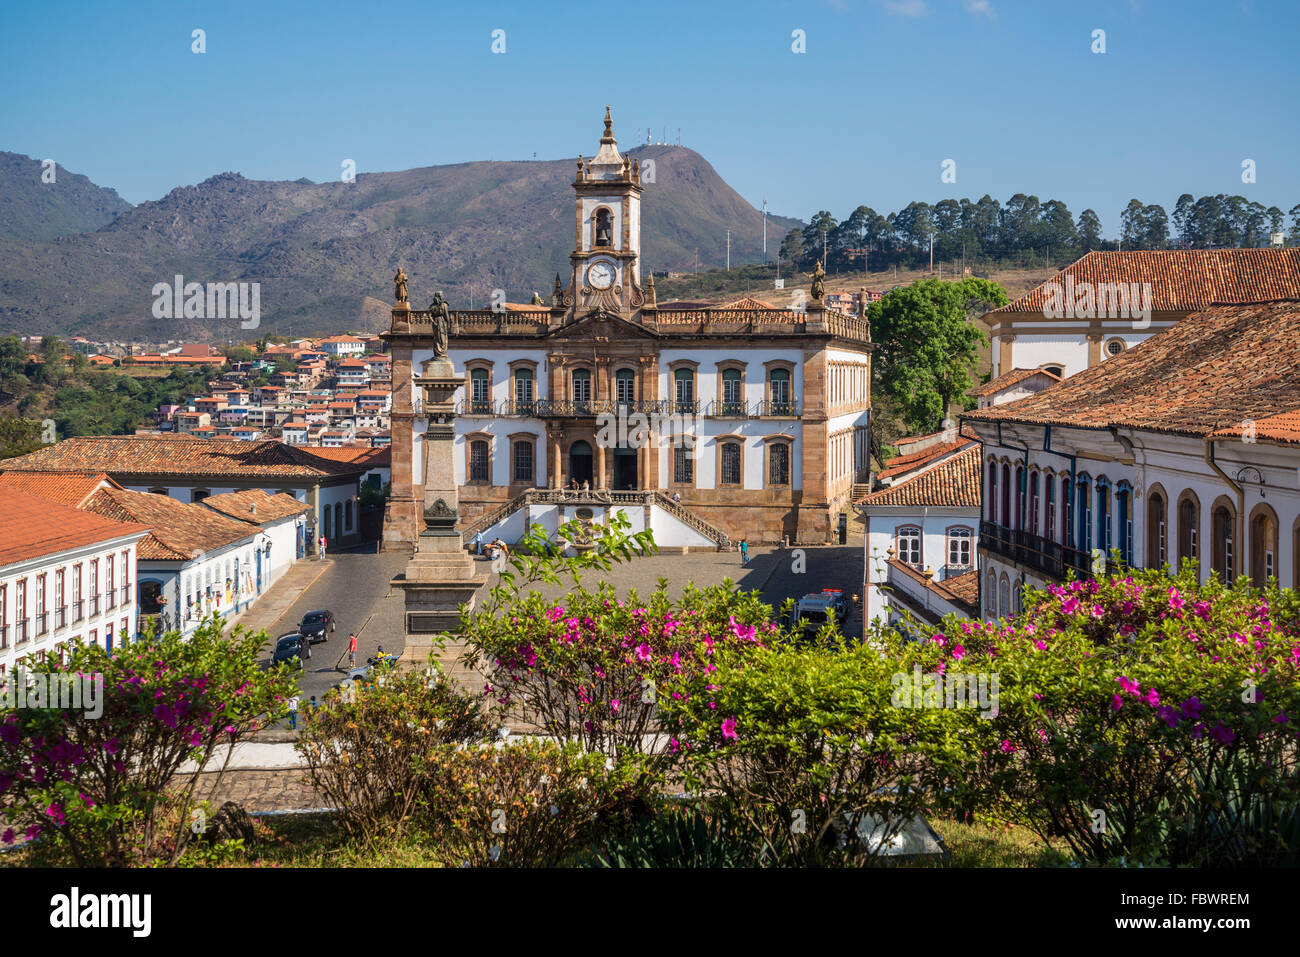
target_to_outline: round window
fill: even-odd
[[[1120,354],[1125,348],[1125,344],[1123,340],[1117,339],[1112,339],[1107,345],[1107,352],[1112,356]]]

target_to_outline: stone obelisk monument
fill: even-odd
[[[404,591],[406,644],[401,660],[406,666],[423,667],[438,634],[454,630],[459,625],[461,604],[473,607],[476,592],[483,580],[476,575],[473,561],[466,552],[456,526],[459,518],[458,488],[454,468],[454,393],[465,384],[465,376],[457,376],[447,351],[451,315],[439,291],[429,311],[435,356],[425,361],[413,385],[422,392],[426,428],[422,444],[423,529],[405,573],[392,581],[394,586]]]

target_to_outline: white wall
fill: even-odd
[[[973,569],[977,561],[979,513],[976,509],[870,506],[868,512],[869,530],[864,542],[864,555],[868,583],[866,621],[877,617],[887,621],[888,613],[884,597],[877,586],[886,582],[888,575],[887,562],[889,549],[896,546],[897,529],[906,526],[918,526],[922,533],[921,571],[928,567],[935,572],[935,580],[944,578],[947,561],[947,530],[955,525],[969,527],[972,533],[971,560]]]
[[[133,534],[0,567],[0,584],[4,589],[4,610],[0,625],[7,626],[5,646],[0,652],[0,671],[11,673],[18,659],[48,650],[78,638],[88,641],[93,629],[98,645],[105,646],[107,635],[111,633],[113,648],[119,644],[123,618],[127,619],[126,632],[133,637],[137,631],[137,545],[141,534]],[[26,613],[28,641],[18,644],[18,588],[23,579],[27,584]],[[46,633],[37,636],[37,577],[45,574]],[[56,596],[56,572],[63,568],[65,577],[63,603],[67,606],[63,627],[58,627]],[[98,588],[98,611],[93,613],[89,588],[90,564],[99,561]],[[115,564],[111,608],[108,600],[106,564],[109,556],[113,556]],[[128,568],[122,569],[122,551],[128,552]],[[125,604],[121,598],[122,586],[130,584]],[[78,563],[81,567],[79,589],[74,579]],[[81,602],[80,619],[74,603],[78,598]]]

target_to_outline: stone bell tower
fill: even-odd
[[[607,106],[599,151],[588,161],[579,156],[575,182],[575,248],[571,255],[573,307],[570,317],[598,308],[627,315],[642,305],[639,257],[640,245],[642,174],[640,163],[620,154],[612,130],[612,117]]]

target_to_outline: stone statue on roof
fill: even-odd
[[[822,301],[825,295],[824,280],[826,274],[822,265],[822,261],[817,260],[814,271],[811,274],[811,298],[815,301]]]
[[[532,296],[531,304],[535,306],[544,306],[545,304],[540,294],[535,291]]]
[[[394,278],[395,286],[395,301],[400,304],[409,302],[407,283],[408,278],[400,266]]]
[[[433,300],[429,307],[429,311],[433,327],[434,341],[434,358],[447,358],[447,353],[450,329],[450,319],[449,308],[440,290],[435,292]]]

